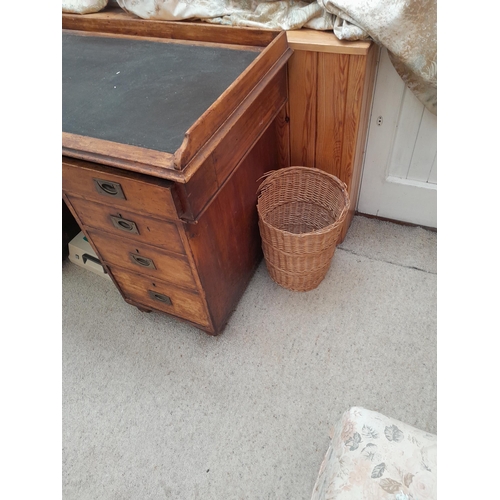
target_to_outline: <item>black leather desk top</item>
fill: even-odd
[[[173,154],[182,144],[185,133],[208,108],[257,56],[259,52],[205,46],[156,42],[143,40],[105,37],[64,32],[62,42],[62,127],[65,132],[152,149]]]

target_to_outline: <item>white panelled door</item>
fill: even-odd
[[[358,212],[430,227],[437,228],[437,120],[411,92],[397,73],[389,59],[386,49],[381,49],[368,134],[362,179],[357,208]]]

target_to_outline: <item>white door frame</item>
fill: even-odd
[[[382,49],[378,66],[360,190],[357,209],[358,212],[429,227],[437,228],[437,174],[435,126],[436,120],[407,88],[390,61],[386,49]],[[417,159],[411,156],[418,149]]]

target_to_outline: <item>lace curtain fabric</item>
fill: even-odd
[[[116,0],[117,4],[124,10],[144,19],[179,21],[186,20],[202,20],[209,23],[286,30],[305,28],[328,31],[332,30],[340,40],[358,40],[371,39],[388,50],[389,56],[396,70],[405,83],[429,110],[437,116],[437,0]],[[82,13],[97,12],[105,7],[109,0],[63,0],[63,11]]]

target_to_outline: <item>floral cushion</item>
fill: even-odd
[[[336,428],[318,475],[311,500],[435,500],[437,496],[436,490],[437,452],[437,436],[423,431],[373,411],[358,407],[353,407],[343,415],[339,424]]]

